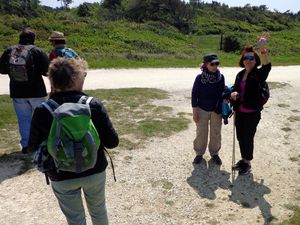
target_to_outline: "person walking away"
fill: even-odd
[[[53,47],[52,51],[49,54],[49,61],[51,61],[55,58],[59,57],[70,58],[80,59],[79,55],[72,49],[66,47],[66,39],[64,35],[64,33],[57,31],[53,31],[50,36],[49,39]]]
[[[231,95],[231,100],[233,104],[236,115],[236,121],[235,119],[237,139],[239,143],[240,153],[242,159],[233,166],[233,169],[238,170],[240,175],[245,175],[251,173],[251,160],[253,160],[254,142],[254,138],[258,124],[261,118],[261,110],[264,108],[261,102],[262,94],[261,85],[265,82],[271,69],[271,64],[268,58],[267,51],[265,45],[269,39],[270,35],[268,33],[264,33],[258,42],[261,53],[262,61],[262,66],[258,68],[261,64],[261,60],[256,50],[252,45],[248,45],[243,48],[239,64],[244,69],[237,74]]]
[[[203,63],[201,67],[202,73],[196,76],[192,90],[192,97],[191,101],[193,110],[193,119],[196,124],[196,137],[193,143],[194,149],[196,153],[193,163],[197,164],[201,163],[208,144],[209,152],[214,163],[221,166],[222,162],[219,156],[219,151],[221,147],[221,137],[222,117],[221,113],[222,101],[222,96],[225,86],[225,79],[218,68],[220,62],[216,54],[208,54],[203,57]],[[209,136],[209,145],[208,142],[208,134]]]
[[[19,44],[10,47],[3,52],[0,61],[0,74],[9,74],[10,81],[9,85],[10,89],[10,97],[12,98],[14,109],[16,113],[19,127],[19,131],[21,138],[20,143],[22,147],[22,153],[27,153],[28,141],[33,110],[44,101],[47,94],[45,85],[42,76],[47,76],[48,64],[48,57],[43,51],[34,45],[36,34],[32,29],[26,28],[19,34]]]
[[[105,108],[101,102],[93,97],[89,102],[86,100],[85,104],[88,104],[90,109],[92,122],[98,133],[101,143],[97,149],[96,156],[97,158],[94,166],[85,170],[72,172],[64,170],[65,168],[61,167],[53,162],[46,174],[50,178],[52,189],[64,214],[69,225],[86,225],[86,219],[81,194],[83,192],[93,225],[108,225],[108,220],[105,199],[105,171],[108,164],[104,152],[105,148],[114,148],[118,146],[119,142],[118,136],[114,128]],[[51,85],[54,92],[48,101],[53,101],[60,105],[73,105],[80,102],[81,99],[88,97],[82,91],[86,73],[87,65],[84,60],[67,59],[59,57],[50,63],[48,74]],[[34,112],[31,127],[29,146],[29,151],[35,151],[46,139],[50,140],[49,134],[52,128],[54,120],[52,115],[43,102]],[[80,143],[76,142],[73,149],[68,149],[75,154],[79,155],[77,150]],[[78,110],[74,110],[72,114],[76,114]],[[84,148],[82,152],[82,158],[84,155]],[[47,146],[49,152],[49,142]],[[50,153],[50,158],[54,158]]]

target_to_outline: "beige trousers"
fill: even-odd
[[[199,121],[196,125],[197,125],[196,133],[196,137],[193,144],[197,155],[203,155],[205,152],[207,147],[208,141],[208,133],[210,134],[209,139],[209,143],[208,148],[211,156],[218,154],[219,151],[221,147],[221,135],[222,119],[221,114],[218,114],[214,112],[210,112],[200,109],[202,108],[197,107],[197,112],[199,116],[200,120]]]

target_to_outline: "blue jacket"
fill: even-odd
[[[207,70],[205,70],[200,74],[196,76],[192,90],[192,96],[191,103],[193,108],[198,107],[206,111],[214,111],[219,114],[220,114],[222,109],[222,93],[225,87],[225,79],[223,75],[218,71],[215,73],[210,73],[209,74]]]

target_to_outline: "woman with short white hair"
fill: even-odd
[[[114,148],[118,146],[119,142],[118,136],[111,122],[104,106],[99,100],[92,98],[89,104],[90,108],[92,121],[99,135],[101,142],[97,152],[97,159],[94,167],[83,172],[70,172],[59,170],[53,164],[47,175],[51,181],[51,185],[54,193],[57,199],[61,209],[70,225],[82,225],[86,224],[85,214],[81,196],[81,191],[83,191],[88,209],[90,214],[93,225],[108,225],[108,220],[105,202],[105,170],[108,164],[104,153],[104,148]],[[57,58],[52,61],[48,70],[48,74],[53,92],[50,98],[60,105],[64,103],[77,103],[82,97],[87,95],[82,91],[86,73],[87,63],[83,60],[68,59],[62,58]],[[33,151],[37,149],[40,144],[47,139],[50,131],[53,118],[50,112],[42,104],[35,110],[32,121],[29,145],[29,150]]]

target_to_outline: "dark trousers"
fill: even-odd
[[[237,138],[239,143],[240,151],[242,159],[251,160],[253,159],[254,139],[255,133],[256,133],[256,129],[261,117],[261,115],[260,111],[256,111],[258,112],[248,113],[236,112],[236,122],[235,120]]]

